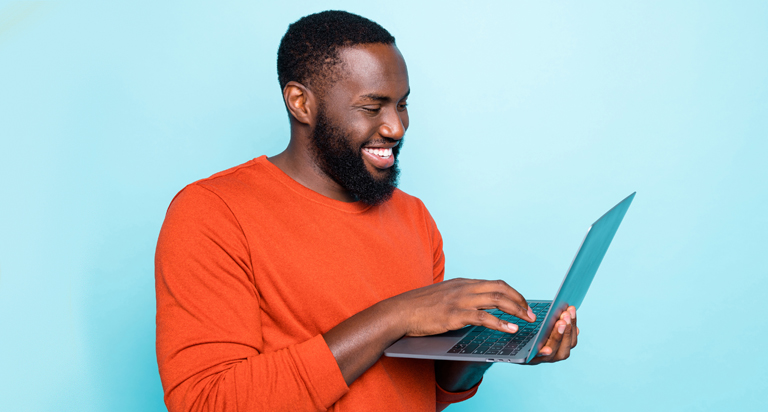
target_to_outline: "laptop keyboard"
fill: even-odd
[[[511,356],[517,354],[536,334],[541,323],[548,311],[551,303],[531,303],[530,307],[536,316],[536,322],[530,323],[496,309],[488,312],[503,320],[517,324],[519,328],[517,333],[507,333],[489,329],[483,326],[476,326],[446,353],[477,354]]]

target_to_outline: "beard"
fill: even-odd
[[[362,147],[369,142],[365,142],[358,147],[352,147],[350,134],[345,132],[341,127],[332,123],[325,114],[323,107],[319,107],[316,126],[310,135],[311,150],[321,170],[358,200],[369,205],[378,205],[390,199],[397,185],[399,176],[398,155],[403,142],[401,138],[399,144],[393,148],[393,154],[395,161],[393,166],[383,171],[383,176],[376,178],[369,172],[363,160]]]

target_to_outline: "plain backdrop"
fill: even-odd
[[[169,201],[184,185],[263,154],[274,155],[287,145],[288,123],[275,73],[276,49],[288,24],[311,12],[341,8],[376,20],[393,33],[409,67],[411,91],[410,124],[401,158],[401,188],[425,201],[445,239],[447,277],[501,278],[532,300],[552,298],[589,224],[633,190],[638,192],[579,312],[580,344],[565,363],[538,366],[494,365],[474,398],[448,410],[473,411],[482,407],[544,411],[755,411],[768,409],[765,304],[767,239],[768,3],[763,1],[557,1],[431,2],[396,1],[374,2],[0,2],[0,408],[4,411],[165,411],[154,351],[154,247]]]

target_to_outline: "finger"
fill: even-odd
[[[474,284],[482,282],[484,282],[485,281],[476,279],[458,278],[454,278],[447,281],[441,282],[441,284],[445,285],[449,285],[453,283],[466,284]]]
[[[563,320],[558,320],[555,325],[544,347],[540,350],[538,355],[534,359],[536,363],[551,362],[560,347],[567,324]]]
[[[494,281],[487,281],[477,285],[477,293],[486,293],[499,292],[503,294],[511,301],[515,303],[520,307],[525,309],[524,313],[520,313],[521,317],[514,313],[509,313],[531,322],[535,321],[535,317],[524,297],[516,290],[502,280],[496,280]]]
[[[560,341],[562,341],[562,334],[558,330],[565,327],[565,322],[558,320],[547,339],[547,343],[540,349],[538,354],[527,364],[532,365],[536,365],[547,362],[552,362],[555,356],[555,352],[560,346]],[[565,332],[564,328],[562,332]]]
[[[472,308],[483,309],[497,308],[507,313],[522,319],[530,319],[533,312],[529,313],[530,309],[526,302],[521,306],[519,303],[509,298],[509,296],[499,291],[490,292],[477,294],[471,297],[470,304]]]
[[[576,311],[575,307],[572,306],[568,308],[568,309],[571,314],[573,331],[575,331],[575,333],[571,333],[571,348],[573,348],[577,345],[578,341],[578,336],[579,330],[577,326],[576,317]]]
[[[567,325],[563,334],[562,341],[560,345],[556,355],[552,359],[553,362],[559,361],[567,359],[570,355],[571,346],[570,345],[572,332],[573,330],[573,324]]]
[[[515,333],[519,330],[516,324],[502,320],[494,316],[483,310],[463,310],[462,313],[463,317],[462,321],[464,325],[469,325],[484,326],[490,329],[496,330],[507,333]]]
[[[555,325],[555,327],[550,335],[550,338],[547,344],[547,346],[551,349],[550,356],[554,355],[558,350],[562,344],[563,340],[564,334],[568,326],[566,322],[562,321],[558,321]]]
[[[560,318],[561,320],[565,321],[570,328],[571,326],[575,327],[575,315],[576,311],[574,306],[569,306],[566,310],[561,313]],[[568,338],[564,339],[564,342],[570,343],[570,348],[574,347],[576,343],[576,333],[568,333]]]
[[[527,305],[525,298],[516,290],[510,286],[503,280],[494,280],[492,281],[486,281],[482,282],[477,285],[478,289],[476,292],[479,293],[497,291],[501,292],[509,296],[513,300],[522,305]]]

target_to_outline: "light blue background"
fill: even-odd
[[[0,409],[7,411],[164,411],[154,351],[153,251],[166,206],[183,185],[262,154],[276,155],[287,144],[288,124],[275,74],[275,50],[288,24],[305,14],[329,8],[348,9],[380,22],[394,34],[409,66],[411,126],[401,160],[403,189],[425,200],[445,238],[448,276],[503,278],[529,298],[551,299],[588,225],[632,190],[638,193],[579,313],[580,345],[567,362],[536,367],[495,365],[474,399],[449,409],[466,412],[487,406],[536,411],[765,410],[768,383],[765,317],[768,178],[768,3],[759,1],[591,2],[576,1],[410,2],[229,2],[222,4],[131,2],[0,2]]]

